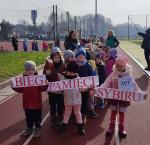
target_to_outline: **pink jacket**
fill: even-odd
[[[140,89],[137,85],[132,75],[132,70],[131,66],[127,64],[126,69],[126,71],[124,72],[119,72],[116,70],[116,66],[114,64],[113,71],[108,77],[105,82],[101,85],[101,87],[106,88],[113,88],[118,89],[118,81],[116,81],[117,79],[122,77],[126,77],[128,76],[132,81],[132,86],[131,91],[138,91],[136,92],[140,91]],[[124,101],[109,99],[108,102],[111,105],[122,107],[126,107],[130,105],[130,102],[128,101]]]
[[[108,61],[107,61],[105,66],[107,66],[105,68],[106,72],[106,76],[108,76],[112,73],[113,69],[113,65],[115,64],[115,59],[113,58],[109,58]]]

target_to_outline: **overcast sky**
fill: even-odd
[[[54,4],[56,4],[61,8],[67,11],[68,11],[74,15],[83,15],[89,13],[95,13],[95,0],[0,0],[0,19],[2,19],[2,17],[6,17],[7,20],[13,21],[17,21],[17,20],[22,18],[22,19],[27,17],[30,18],[30,9],[40,9],[45,10],[41,8],[51,7]],[[112,19],[113,24],[117,24],[127,22],[127,18],[128,14],[133,15],[139,15],[134,17],[135,21],[137,21],[137,23],[141,23],[145,24],[146,18],[145,20],[145,15],[148,14],[149,16],[148,21],[150,18],[150,7],[149,9],[150,4],[150,0],[97,0],[98,2],[98,13],[100,13],[106,17]],[[43,12],[40,16],[44,18],[44,16],[48,15],[48,12]],[[17,11],[20,10],[22,11]]]

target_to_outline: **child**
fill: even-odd
[[[24,51],[28,51],[28,44],[27,39],[24,39],[23,42],[23,47]]]
[[[111,74],[113,70],[112,71],[113,67],[114,63],[115,65],[115,61],[117,57],[117,51],[114,47],[114,49],[110,49],[108,53],[108,57],[106,61],[106,75],[107,77]]]
[[[46,74],[46,77],[49,82],[59,81],[59,78],[58,73],[61,73],[65,71],[65,65],[63,61],[62,54],[59,48],[57,47],[53,47],[51,53],[51,59],[48,59],[44,67],[43,73]],[[51,127],[53,127],[62,121],[63,117],[64,104],[63,95],[61,91],[56,91],[58,92],[48,92],[49,98],[50,109],[51,121]]]
[[[79,77],[82,77],[93,76],[93,71],[91,65],[87,62],[86,57],[86,52],[84,48],[83,47],[79,47],[79,48],[75,50],[75,56],[77,60],[77,64],[79,65],[79,72],[78,70]],[[82,104],[81,109],[83,120],[83,124],[86,124],[87,122],[88,105],[89,91],[89,89],[86,89],[85,91],[81,93],[82,99]],[[94,110],[91,110],[91,115],[96,116],[97,116],[97,115]]]
[[[32,86],[34,87],[29,87],[15,88],[11,88],[17,92],[22,93],[23,93],[23,107],[25,112],[27,128],[25,131],[23,131],[21,135],[24,136],[32,134],[32,131],[34,136],[35,137],[39,137],[41,128],[42,116],[42,96],[41,92],[44,91],[46,91],[48,86]],[[37,75],[36,68],[36,66],[34,62],[32,61],[26,61],[24,65],[25,71],[24,76]],[[33,128],[34,124],[35,126],[34,132],[33,132]]]
[[[64,53],[64,60],[66,65],[71,61],[75,60],[75,56],[74,52],[68,49],[69,50],[65,50]]]
[[[127,89],[131,91],[135,91],[135,92],[140,90],[135,81],[133,78],[132,74],[132,70],[131,66],[127,63],[127,58],[123,57],[118,57],[115,62],[115,64],[113,68],[113,71],[108,77],[104,83],[104,84],[101,85],[101,87],[106,88],[112,88],[119,89],[119,85],[118,80],[119,79],[127,78],[131,80],[129,84],[130,84],[130,87]],[[127,135],[124,125],[125,113],[127,110],[130,103],[129,101],[123,101],[110,99],[109,101],[108,99],[108,104],[110,104],[111,114],[109,128],[107,132],[106,131],[106,136],[110,136],[114,133],[116,117],[117,113],[119,113],[119,133],[120,137],[126,137]]]
[[[83,128],[82,122],[82,118],[80,110],[81,108],[81,94],[79,90],[80,89],[73,89],[69,90],[65,90],[64,93],[64,101],[65,109],[63,122],[61,126],[60,127],[60,132],[64,132],[66,129],[70,116],[72,112],[72,108],[73,109],[78,125],[78,133],[81,135],[85,135],[85,132]],[[65,72],[64,75],[65,79],[73,79],[78,77],[78,74],[77,74],[79,67],[76,63],[75,61],[70,61],[67,66],[66,70],[66,74]]]
[[[96,64],[97,72],[99,79],[99,85],[103,84],[106,78],[105,64],[104,63],[102,59],[101,53],[100,55],[99,52],[96,56],[95,62]],[[97,102],[96,100],[96,107],[100,108],[104,108],[105,107],[104,100],[103,98],[96,98]]]

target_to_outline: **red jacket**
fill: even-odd
[[[27,87],[15,88],[11,88],[14,90],[19,93],[23,93],[23,108],[26,109],[42,109],[42,93],[40,92],[46,91],[48,87],[48,85],[44,85],[46,86],[39,86]]]
[[[41,92],[44,91],[46,91],[48,86],[34,86],[32,87],[17,88],[13,88],[13,90],[17,91],[15,92],[23,93],[23,108],[26,109],[42,109],[42,96]]]

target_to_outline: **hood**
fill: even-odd
[[[118,72],[116,68],[116,65],[113,66],[113,73],[114,73],[121,77],[129,75],[133,74],[132,73],[132,69],[131,65],[127,64],[126,67],[126,68],[125,72]]]

